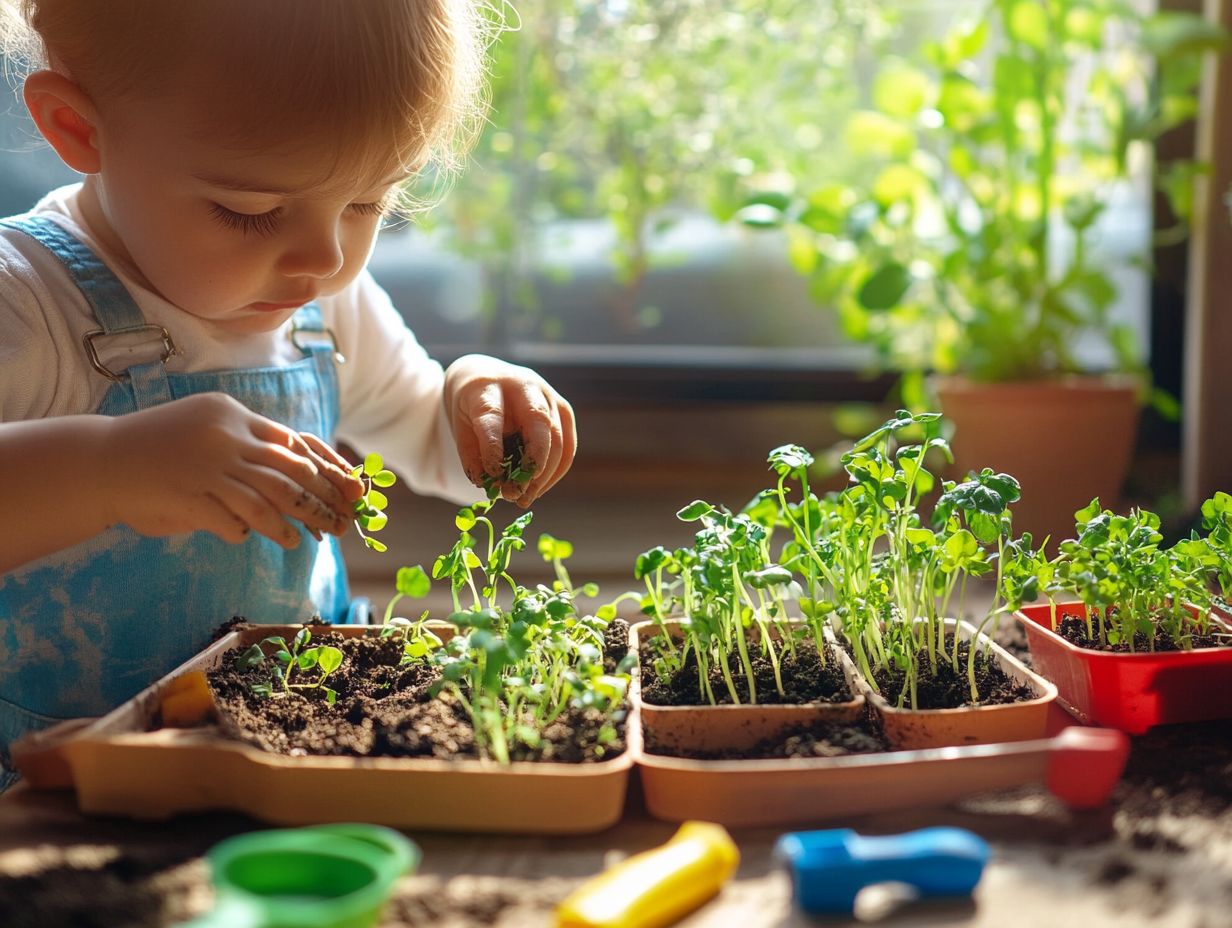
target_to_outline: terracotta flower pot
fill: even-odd
[[[1232,647],[1206,648],[1187,651],[1123,653],[1080,648],[1052,630],[1052,609],[1049,604],[1027,606],[1015,614],[1025,630],[1034,666],[1057,686],[1060,702],[1082,721],[1112,727],[1137,735],[1157,725],[1232,717]],[[1055,615],[1083,615],[1082,603],[1058,603]],[[1225,630],[1232,631],[1232,627],[1217,619]]]
[[[864,716],[864,697],[854,689],[854,673],[844,661],[842,667],[852,694],[849,700],[838,703],[683,706],[652,705],[643,700],[639,666],[630,689],[630,698],[640,722],[642,744],[655,751],[719,751],[725,749],[743,750],[764,739],[771,738],[793,726],[824,721],[853,722]],[[659,623],[652,621],[634,623],[630,630],[630,650],[637,654],[641,643],[662,634]],[[664,627],[676,638],[683,633],[677,622],[667,622]]]
[[[1028,687],[1036,694],[1035,698],[1022,702],[940,709],[918,709],[896,708],[883,696],[873,691],[862,677],[857,680],[868,701],[881,717],[887,738],[898,747],[909,749],[932,748],[953,745],[1000,743],[1043,738],[1048,731],[1050,708],[1059,693],[1055,685],[1029,669],[1007,651],[981,634],[979,641],[987,644],[996,663],[1011,679]],[[946,619],[947,638],[953,635],[956,624],[963,640],[970,641],[977,631],[967,623]]]
[[[591,833],[613,825],[622,813],[633,753],[629,749],[611,760],[588,764],[515,762],[505,767],[489,761],[277,755],[220,737],[213,728],[153,728],[163,693],[186,672],[217,667],[227,652],[254,644],[269,635],[293,636],[299,626],[255,626],[234,631],[106,716],[87,724],[71,723],[23,739],[14,746],[14,761],[32,788],[74,786],[82,812],[152,819],[205,810],[234,810],[277,825],[299,825],[359,821],[405,828],[541,834]],[[350,638],[375,633],[376,626],[336,626],[333,631]],[[631,718],[627,729],[634,738],[635,723]]]
[[[1055,541],[1073,535],[1074,513],[1098,496],[1105,507],[1116,508],[1131,464],[1139,411],[1136,382],[1130,377],[1066,377],[1036,382],[979,383],[960,377],[936,378],[932,383],[943,413],[955,426],[952,444],[958,476],[987,467],[1013,475],[1022,485],[1022,500],[1013,506],[1015,532],[1030,531],[1038,542],[1048,535]]]

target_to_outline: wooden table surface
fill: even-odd
[[[863,833],[889,833],[942,824],[969,828],[992,842],[993,857],[971,903],[902,906],[885,910],[876,898],[861,899],[861,915],[897,924],[988,926],[1232,926],[1232,724],[1180,726],[1136,740],[1128,771],[1110,805],[1094,812],[1072,813],[1038,787],[973,797],[955,808],[914,810],[826,824],[852,826]],[[202,853],[222,837],[262,826],[254,821],[229,814],[199,815],[156,824],[83,817],[68,793],[39,793],[18,788],[0,800],[0,927],[171,924],[208,907],[211,898]],[[635,779],[623,821],[598,835],[570,838],[411,833],[425,854],[419,873],[400,882],[383,923],[392,926],[550,926],[554,904],[585,879],[627,855],[667,841],[676,826],[647,817]],[[814,924],[793,911],[787,879],[771,857],[780,828],[732,831],[743,856],[738,872],[719,897],[680,923],[685,928],[784,928]],[[847,918],[824,921],[828,925],[856,924]]]

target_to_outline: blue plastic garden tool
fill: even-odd
[[[934,827],[896,835],[863,837],[848,828],[784,834],[775,845],[775,856],[790,869],[796,903],[806,914],[852,914],[859,891],[876,884],[893,883],[909,885],[918,898],[969,898],[980,879],[989,855],[988,843],[969,831],[948,827]]]
[[[368,928],[375,925],[397,879],[417,867],[421,855],[416,845],[398,832],[379,826],[351,823],[254,832],[223,840],[207,853],[216,895],[215,908],[183,928]]]

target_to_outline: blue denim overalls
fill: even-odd
[[[320,544],[300,525],[301,544],[291,552],[254,533],[243,544],[229,544],[204,531],[161,538],[145,537],[120,524],[94,538],[0,576],[0,792],[17,778],[8,761],[8,746],[21,735],[67,718],[104,714],[199,651],[221,624],[237,614],[262,623],[302,623],[318,612],[326,621],[348,621],[348,591],[338,540],[330,535]],[[310,335],[323,332],[319,307],[310,303],[295,314],[296,331],[305,331],[304,358],[287,367],[179,374],[165,371],[173,335],[147,323],[128,291],[92,251],[54,222],[42,217],[23,217],[2,223],[32,236],[63,262],[96,315],[101,332],[87,337],[83,350],[97,363],[99,343],[118,333],[148,332],[164,357],[107,373],[114,380],[96,413],[115,417],[198,393],[224,391],[260,415],[329,440],[337,424],[339,405],[333,346]],[[83,471],[96,462],[80,461]]]

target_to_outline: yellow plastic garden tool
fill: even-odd
[[[675,922],[713,897],[734,872],[739,862],[739,851],[724,827],[705,822],[686,822],[666,844],[630,857],[586,883],[566,899],[556,910],[557,928],[662,928]]]

